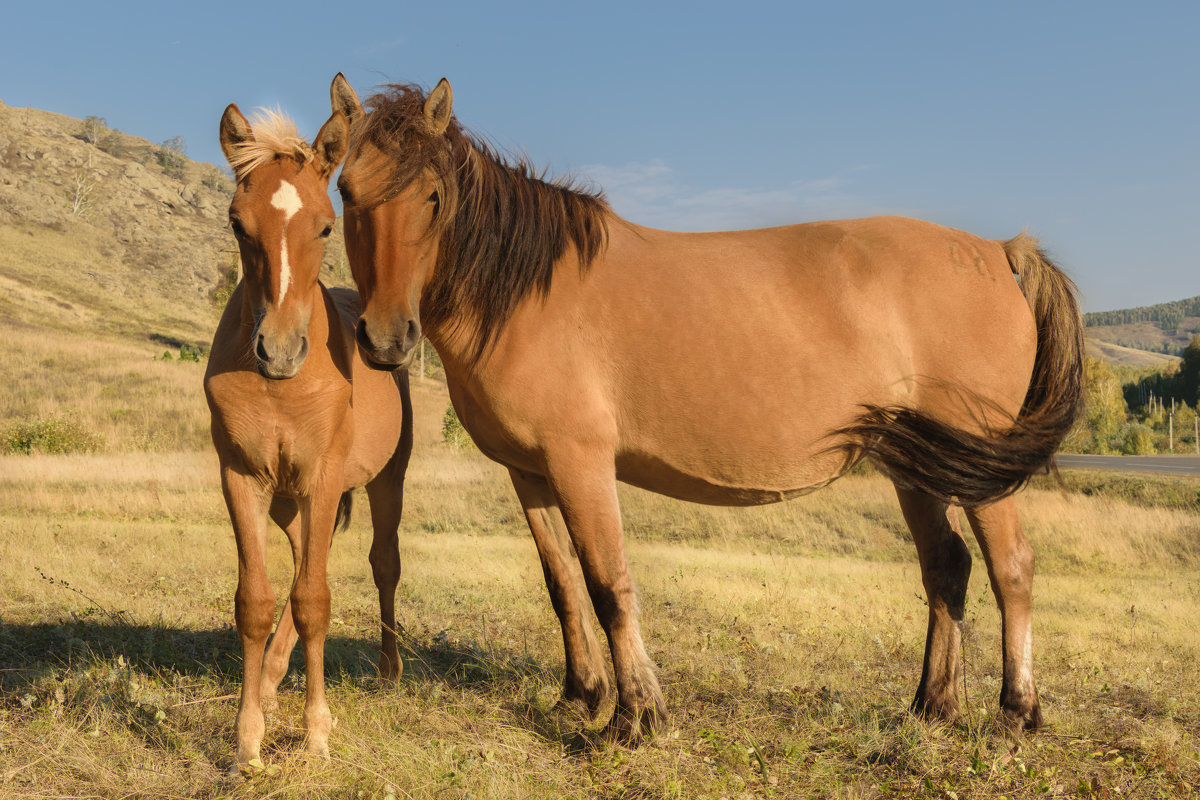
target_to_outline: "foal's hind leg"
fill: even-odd
[[[1003,646],[1003,680],[1000,702],[1006,722],[1016,732],[1039,729],[1043,723],[1038,695],[1032,672],[1032,585],[1034,570],[1034,555],[1020,527],[1013,497],[1008,497],[993,504],[965,510],[983,553],[994,593],[1002,616]]]
[[[288,669],[291,653],[298,639],[291,611],[291,596],[290,591],[275,631],[269,641],[263,660],[260,694],[262,707],[265,712],[273,712],[277,707],[277,689]],[[270,518],[285,532],[292,550],[294,569],[293,586],[300,567],[301,526],[298,506],[292,498],[275,497],[270,507]]]
[[[401,562],[398,545],[398,529],[401,518],[403,502],[403,481],[408,459],[397,453],[381,473],[366,486],[368,495],[374,533],[369,558],[379,599],[381,627],[381,646],[379,668],[381,679],[394,682],[402,674],[403,664],[398,651],[395,611],[395,596],[401,573]]]
[[[561,625],[565,651],[566,673],[562,697],[558,703],[559,707],[574,708],[589,717],[593,716],[610,691],[609,680],[605,669],[603,655],[589,620],[590,602],[586,596],[582,573],[560,510],[545,478],[510,470],[510,476],[523,508],[540,557],[550,598]]]
[[[922,677],[912,706],[914,712],[922,716],[950,722],[957,718],[960,710],[957,688],[961,673],[961,626],[971,565],[971,556],[962,538],[956,509],[926,494],[896,486],[902,511],[917,547],[924,587],[928,598],[928,626]]]

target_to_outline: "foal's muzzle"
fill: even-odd
[[[259,373],[264,377],[275,380],[285,379],[293,377],[299,372],[309,352],[309,341],[307,335],[279,336],[271,336],[261,331],[256,335],[254,353],[257,363]]]

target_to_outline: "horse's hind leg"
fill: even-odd
[[[923,582],[928,601],[928,628],[922,676],[912,707],[914,712],[922,716],[949,722],[957,718],[960,710],[957,688],[961,667],[961,626],[971,565],[971,556],[962,538],[956,508],[923,493],[898,487],[897,493],[902,511],[917,547]]]
[[[403,663],[399,655],[395,611],[395,596],[401,573],[401,561],[398,545],[398,529],[401,518],[403,502],[403,482],[408,459],[398,452],[379,475],[365,486],[368,494],[374,534],[369,559],[379,599],[381,627],[381,646],[379,668],[381,679],[394,682],[403,672]]]
[[[564,708],[573,708],[591,718],[607,696],[610,689],[602,652],[589,620],[590,602],[586,596],[582,573],[559,507],[545,479],[510,470],[511,479],[522,505],[539,553],[550,598],[561,625],[565,651],[566,671],[563,693],[558,705]]]
[[[1032,673],[1032,585],[1034,570],[1034,555],[1020,527],[1013,497],[1008,497],[993,504],[965,510],[983,553],[992,586],[1002,617],[1003,647],[1003,680],[1000,702],[1006,722],[1014,731],[1035,730],[1043,725],[1038,695]]]
[[[267,511],[270,499],[253,478],[227,466],[222,467],[222,486],[234,531],[238,554],[238,581],[235,597],[235,621],[243,651],[243,682],[236,723],[237,747],[236,763],[241,766],[259,757],[260,744],[265,731],[265,723],[260,703],[260,680],[264,651],[273,620],[275,599],[268,580],[265,567],[265,543]]]
[[[290,657],[298,638],[292,615],[291,604],[290,590],[275,631],[269,641],[263,660],[260,694],[262,707],[265,712],[273,712],[277,707],[277,689],[289,667]],[[300,566],[301,527],[298,507],[294,499],[283,497],[275,497],[270,506],[270,518],[285,532],[292,550],[294,569],[293,586]]]

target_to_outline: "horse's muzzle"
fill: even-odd
[[[414,319],[404,320],[399,327],[403,328],[402,334],[398,336],[385,331],[380,331],[368,323],[366,318],[362,316],[357,323],[355,335],[365,362],[372,368],[382,370],[393,370],[407,367],[411,362],[421,337],[420,324]]]

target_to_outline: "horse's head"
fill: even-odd
[[[351,268],[362,298],[363,311],[357,326],[357,340],[368,363],[383,370],[407,365],[422,335],[420,302],[438,264],[440,238],[457,206],[457,183],[454,178],[452,133],[458,130],[451,113],[452,91],[444,78],[428,96],[414,87],[392,86],[387,107],[376,106],[369,116],[345,78],[339,73],[330,89],[334,113],[342,113],[353,123],[353,136],[338,186],[342,197],[347,251]]]
[[[311,146],[297,135],[293,122],[274,111],[255,117],[253,128],[235,105],[229,105],[220,122],[220,144],[238,180],[228,218],[240,250],[244,276],[244,297],[255,323],[250,343],[260,374],[271,379],[292,378],[301,368],[309,349],[307,331],[314,302],[319,302],[317,286],[324,249],[336,217],[327,193],[329,179],[345,154],[349,136],[349,122],[341,112],[334,112]]]

